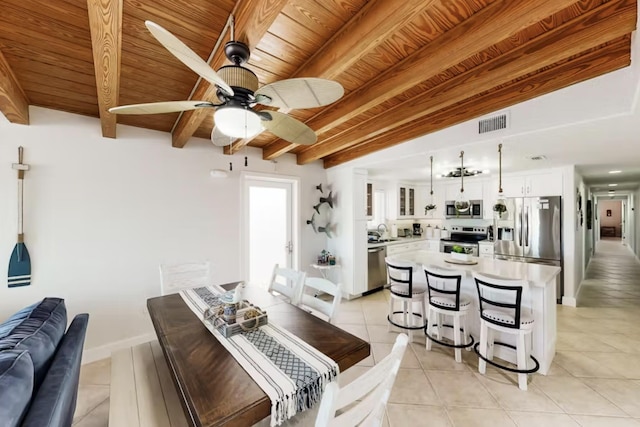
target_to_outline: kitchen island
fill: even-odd
[[[524,292],[522,304],[526,310],[531,310],[532,317],[535,319],[531,353],[540,363],[539,373],[547,375],[554,357],[557,334],[556,321],[556,281],[562,268],[545,265],[483,258],[471,257],[478,264],[470,265],[451,264],[445,261],[450,259],[450,254],[438,253],[423,251],[416,251],[399,254],[393,258],[415,263],[417,268],[421,269],[421,265],[429,265],[437,267],[459,270],[463,275],[461,286],[461,293],[470,299],[473,307],[469,310],[467,322],[471,334],[477,342],[479,337],[480,323],[477,289],[471,273],[474,272],[509,279],[523,279],[529,283],[529,288]],[[493,352],[495,356],[511,362],[515,362],[515,353],[498,345]],[[496,341],[514,344],[512,337],[496,333]],[[424,273],[419,273],[415,276],[422,282],[426,281]]]

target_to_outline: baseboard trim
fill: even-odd
[[[111,357],[112,352],[122,349],[135,346],[147,342],[157,339],[155,333],[149,333],[118,341],[90,349],[86,349],[83,351],[82,364],[92,363],[93,362]]]
[[[576,298],[572,297],[563,296],[562,299],[562,305],[574,307],[577,307],[577,302]]]

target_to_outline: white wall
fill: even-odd
[[[576,279],[576,263],[581,264],[582,260],[581,253],[581,239],[579,242],[577,237],[576,208],[576,175],[574,166],[567,166],[562,168],[563,176],[562,218],[563,262],[564,294],[561,302],[565,305],[575,306],[579,282]]]
[[[215,280],[220,283],[243,279],[240,265],[240,170],[255,171],[300,177],[300,193],[297,223],[300,227],[300,266],[305,270],[327,243],[324,235],[316,234],[303,221],[311,217],[312,207],[317,201],[315,185],[326,182],[326,174],[320,162],[298,167],[292,154],[279,158],[277,164],[261,160],[261,150],[248,148],[249,167],[244,168],[244,154],[226,156],[206,140],[194,138],[185,149],[172,149],[169,134],[119,125],[117,139],[102,138],[98,119],[31,107],[31,126],[14,125],[0,120],[0,258],[6,267],[16,239],[16,172],[10,167],[17,159],[17,146],[25,146],[25,162],[32,166],[25,178],[25,240],[31,256],[33,282],[29,287],[8,289],[5,276],[0,277],[0,321],[22,307],[46,296],[65,297],[70,317],[80,312],[89,312],[91,317],[85,348],[106,350],[114,343],[153,332],[146,310],[146,299],[159,294],[158,264],[203,259],[212,260]],[[212,168],[228,169],[230,161],[235,169],[227,179],[213,179],[208,175]]]

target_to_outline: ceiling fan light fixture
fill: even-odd
[[[251,110],[240,107],[229,106],[219,108],[215,111],[214,116],[215,125],[223,134],[237,138],[249,138],[258,134],[263,130],[260,117],[256,113]]]

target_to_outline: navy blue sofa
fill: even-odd
[[[89,314],[79,314],[74,319],[66,332],[67,314],[64,300],[59,298],[47,298],[16,313],[0,325],[0,427],[66,427],[71,426],[76,403],[82,354]]]

